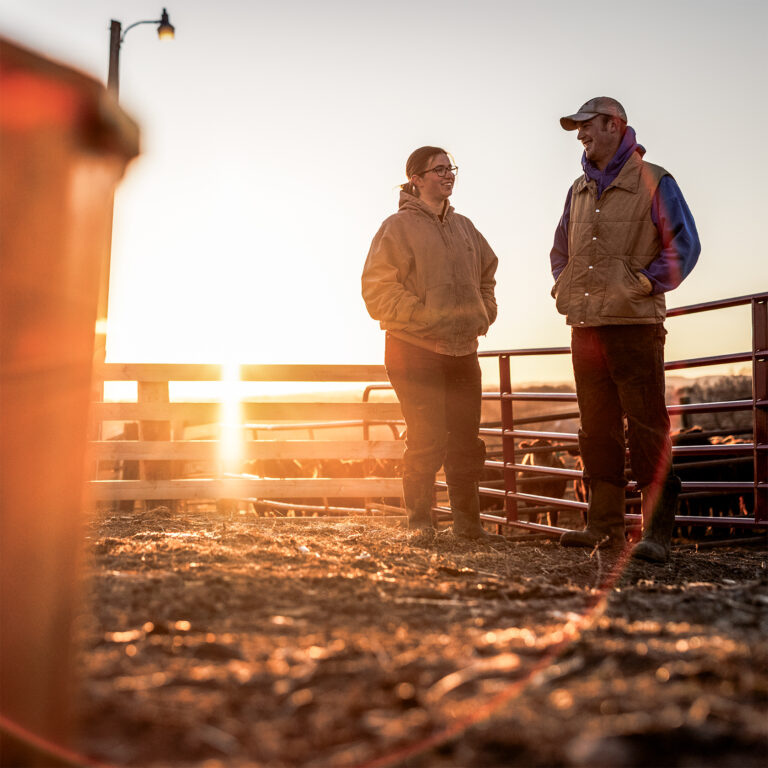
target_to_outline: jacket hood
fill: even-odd
[[[597,183],[598,197],[613,182],[629,158],[637,151],[642,158],[646,152],[645,148],[637,142],[635,130],[629,125],[617,150],[613,157],[602,171],[589,161],[584,152],[581,160],[585,175],[588,180],[593,180]]]
[[[430,207],[419,198],[401,189],[399,201],[398,211],[410,210],[439,220],[440,218]],[[442,218],[444,219],[453,213],[454,209],[449,203]]]

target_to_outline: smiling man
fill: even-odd
[[[665,293],[677,287],[693,268],[701,250],[694,220],[674,178],[662,167],[647,163],[622,105],[611,97],[595,97],[584,104],[576,113],[559,119],[563,128],[576,134],[583,147],[583,172],[569,190],[550,256],[557,308],[572,328],[572,358],[580,415],[579,444],[590,495],[586,530],[566,532],[560,539],[562,546],[623,546],[625,542],[625,416],[626,420],[631,472],[642,495],[643,536],[632,552],[632,557],[659,562],[668,560],[680,481],[671,471],[670,423],[665,404],[664,353]]]

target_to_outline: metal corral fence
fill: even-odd
[[[683,480],[681,500],[742,496],[737,514],[713,514],[711,510],[705,515],[677,515],[678,524],[768,529],[768,292],[681,307],[668,310],[668,318],[747,305],[751,307],[752,349],[741,352],[665,362],[666,371],[736,363],[751,363],[752,398],[717,402],[669,405],[670,415],[751,411],[750,441],[708,444],[704,433],[695,445],[673,445],[673,463],[676,472],[685,478],[686,470],[696,468],[705,479]],[[586,501],[530,494],[521,491],[519,475],[581,479],[581,470],[519,463],[521,454],[539,451],[543,453],[577,453],[578,433],[524,429],[529,424],[560,420],[579,413],[544,414],[515,420],[514,404],[523,402],[576,403],[576,394],[568,392],[512,392],[511,359],[535,355],[570,355],[570,347],[554,347],[480,352],[482,358],[498,357],[500,389],[499,393],[485,393],[484,398],[500,401],[501,426],[481,428],[483,436],[501,439],[503,460],[488,460],[485,466],[502,471],[504,488],[481,488],[482,496],[504,500],[504,514],[484,514],[485,520],[556,534],[566,530],[520,519],[521,510],[530,515],[535,508],[586,511]],[[718,480],[720,466],[730,466],[745,459],[752,463],[751,479]],[[520,441],[547,440],[549,447],[520,447]],[[639,496],[633,495],[634,483],[629,483],[627,496],[630,508],[639,504]],[[629,525],[640,525],[640,516],[636,513],[626,515]]]
[[[401,494],[399,471],[386,476],[343,476],[342,461],[394,469],[403,452],[401,409],[397,402],[370,402],[371,392],[389,388],[383,365],[244,365],[239,368],[240,382],[313,382],[320,392],[326,383],[359,383],[363,402],[329,402],[245,401],[240,404],[238,441],[241,461],[263,462],[267,469],[249,474],[226,463],[221,448],[224,402],[170,402],[168,382],[220,382],[224,371],[220,365],[105,364],[96,371],[99,381],[137,381],[137,402],[96,402],[93,411],[97,430],[117,422],[123,431],[114,439],[93,441],[93,457],[102,469],[100,478],[90,482],[95,501],[173,505],[177,500],[271,502],[318,512],[340,513],[328,499],[400,500]],[[745,305],[751,305],[752,349],[745,352],[666,362],[667,371],[730,363],[752,363],[752,399],[671,405],[670,414],[751,411],[751,441],[674,446],[673,462],[704,470],[704,479],[684,480],[682,499],[712,498],[737,494],[752,501],[737,513],[722,516],[678,515],[678,523],[768,528],[768,292],[669,310],[670,317]],[[536,522],[537,511],[551,510],[583,513],[587,504],[582,500],[524,493],[524,484],[537,476],[578,482],[583,475],[579,468],[536,466],[536,453],[578,454],[577,433],[524,428],[578,417],[574,392],[512,392],[511,360],[516,357],[570,354],[568,347],[480,352],[482,358],[498,358],[500,391],[484,393],[484,400],[500,403],[500,422],[480,429],[487,441],[501,443],[500,457],[486,460],[486,474],[498,474],[498,483],[484,482],[480,490],[487,504],[494,501],[499,509],[483,511],[483,519],[499,525],[516,526],[555,535],[564,529]],[[718,480],[718,467],[750,459],[753,471],[750,480]],[[515,403],[557,403],[561,411],[515,418]],[[347,429],[361,427],[362,439],[315,439],[315,430]],[[305,463],[317,475],[319,466],[332,476],[286,476],[286,462]],[[288,431],[305,430],[309,439],[283,439]],[[388,439],[370,440],[371,429],[378,426]],[[628,505],[640,502],[631,483],[628,488]],[[532,447],[522,441],[547,440],[548,446]],[[639,524],[639,514],[629,514],[629,524]],[[520,463],[524,453],[534,457],[532,463]],[[449,509],[437,505],[436,514],[448,515]],[[203,474],[189,471],[194,465],[204,467]],[[565,414],[562,405],[574,404]]]

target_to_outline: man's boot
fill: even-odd
[[[569,531],[561,535],[559,542],[564,547],[617,547],[625,545],[625,525],[624,521],[625,495],[624,488],[605,481],[595,481],[591,483],[586,529],[579,531]]]
[[[431,477],[427,479],[419,478],[409,478],[403,477],[403,494],[408,517],[408,529],[433,532],[435,528],[432,516],[432,509],[434,501],[434,481]]]
[[[472,481],[448,486],[448,490],[453,519],[453,532],[455,536],[466,539],[483,541],[489,543],[506,543],[505,537],[487,532],[483,527],[480,520],[479,496],[476,482]]]
[[[678,498],[681,488],[681,481],[676,475],[669,475],[665,480],[660,492],[656,489],[652,491],[650,486],[641,490],[641,508],[643,524],[643,531],[642,540],[636,545],[631,554],[632,558],[661,563],[668,561],[670,554],[671,538],[675,523],[675,517],[677,512]]]

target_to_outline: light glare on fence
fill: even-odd
[[[221,365],[221,384],[222,388],[221,399],[220,424],[221,435],[220,446],[220,460],[223,472],[235,473],[240,472],[242,461],[242,419],[240,389],[240,367],[239,363],[228,362]]]

